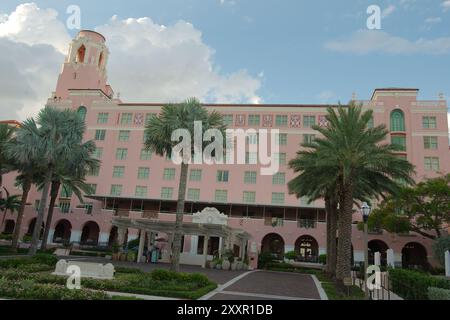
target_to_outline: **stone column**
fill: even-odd
[[[219,248],[218,252],[219,258],[220,259],[222,258],[223,248],[223,239],[221,236],[219,239]]]
[[[445,265],[446,273],[446,277],[450,277],[450,251],[446,251],[445,254]]]
[[[247,242],[247,240],[242,240],[241,242],[240,257],[242,260],[243,261],[244,261],[245,255],[245,249]]]
[[[380,252],[376,252],[374,255],[374,264],[377,266],[381,266],[381,254]]]
[[[208,255],[208,249],[209,235],[205,235],[204,237],[203,252],[204,259],[202,267],[205,268],[206,268],[206,266]]]
[[[137,258],[137,263],[142,263],[142,258],[144,250],[145,242],[145,237],[146,233],[145,230],[140,229],[140,235],[139,246]]]
[[[395,268],[395,259],[394,250],[392,249],[388,249],[387,252],[387,266],[393,268]]]

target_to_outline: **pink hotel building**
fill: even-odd
[[[90,173],[88,180],[95,190],[94,195],[87,196],[83,205],[72,194],[62,191],[58,199],[49,239],[50,244],[68,241],[85,245],[110,245],[117,237],[117,227],[112,225],[112,220],[118,216],[136,219],[148,218],[154,221],[175,221],[179,167],[167,159],[159,157],[143,149],[145,117],[159,112],[163,104],[122,102],[114,93],[107,81],[107,65],[109,53],[104,36],[92,31],[81,31],[71,44],[54,92],[47,104],[52,107],[75,109],[85,119],[87,126],[86,139],[96,140],[96,157],[102,161],[100,169]],[[287,164],[295,155],[302,141],[314,138],[313,124],[326,125],[326,105],[236,105],[207,104],[206,109],[221,111],[229,128],[279,129],[279,173],[273,176],[260,175],[260,166],[253,163],[255,155],[247,152],[247,165],[190,165],[185,221],[192,222],[194,214],[208,208],[215,208],[224,215],[224,223],[230,227],[246,231],[251,237],[244,245],[252,266],[256,268],[258,253],[265,252],[280,254],[295,250],[303,261],[316,262],[319,255],[326,253],[326,218],[322,201],[312,202],[289,195],[287,184],[294,176]],[[441,97],[435,101],[417,101],[418,89],[376,89],[369,101],[361,101],[363,108],[374,109],[374,125],[384,124],[391,129],[389,140],[405,147],[398,155],[406,158],[416,166],[416,180],[450,172],[450,159],[446,101]],[[397,264],[416,265],[428,261],[433,264],[431,241],[417,234],[398,235],[381,231],[369,235],[370,253],[394,249]],[[221,246],[222,239],[211,237],[206,246],[202,235],[188,235],[183,238],[182,263],[202,265],[204,248],[210,256]],[[40,194],[34,189],[30,194],[21,231],[22,235],[32,233]],[[363,247],[362,234],[355,224],[353,230],[353,261],[363,261]],[[21,193],[14,186],[14,173],[5,176],[5,186],[13,193]],[[3,232],[11,232],[14,228],[14,216],[7,216]],[[138,230],[129,228],[128,240],[138,237]],[[160,242],[164,254],[168,243]],[[162,233],[157,235],[158,239],[170,238]],[[359,213],[354,215],[355,222],[361,220]],[[239,252],[241,243],[231,247]],[[248,143],[258,143],[249,136]]]

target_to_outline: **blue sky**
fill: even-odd
[[[65,12],[68,5],[77,4],[82,9],[82,29],[94,29],[109,22],[115,14],[119,20],[130,18],[148,17],[157,25],[172,26],[181,20],[191,23],[201,34],[202,43],[211,49],[213,65],[218,74],[231,74],[239,70],[245,70],[248,76],[259,82],[258,89],[253,89],[263,103],[331,103],[348,101],[354,91],[360,99],[369,99],[374,88],[381,87],[413,87],[421,89],[420,99],[436,99],[440,91],[450,98],[450,1],[438,0],[393,0],[379,1],[348,0],[344,1],[256,0],[127,0],[91,1],[59,0],[34,0],[38,7],[55,9],[59,14],[58,19],[64,21],[67,16]],[[379,5],[383,11],[381,31],[369,31],[366,26],[366,8],[372,4]],[[3,0],[0,4],[0,13],[11,14],[22,1]],[[68,32],[72,37],[77,32],[73,30]]]

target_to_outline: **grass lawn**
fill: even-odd
[[[136,300],[136,298],[122,297],[109,297],[104,291],[145,295],[190,299],[197,299],[216,288],[217,284],[210,281],[205,275],[197,274],[176,273],[165,270],[155,270],[149,274],[137,269],[123,268],[118,269],[113,280],[103,280],[83,278],[81,282],[82,290],[68,290],[65,286],[67,277],[51,275],[58,259],[51,255],[40,254],[32,258],[27,257],[5,260],[0,260],[0,297],[7,298],[56,300],[60,299],[83,300]]]

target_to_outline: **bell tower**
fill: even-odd
[[[104,36],[96,32],[87,30],[84,30],[79,32],[70,45],[69,51],[62,68],[62,72],[59,76],[55,94],[55,98],[67,99],[69,94],[69,89],[78,90],[89,89],[100,90],[109,97],[113,97],[113,91],[107,83],[107,72],[106,68],[109,56],[109,51],[105,43],[106,41]]]

